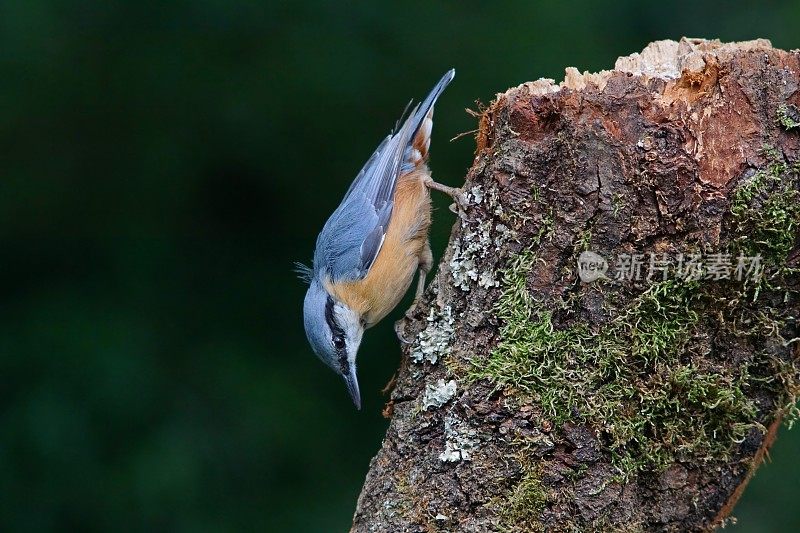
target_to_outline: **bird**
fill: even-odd
[[[419,273],[414,301],[406,315],[410,315],[424,291],[426,274],[432,269],[433,258],[428,237],[431,220],[430,188],[451,196],[459,206],[466,205],[462,191],[433,181],[427,164],[429,152],[434,104],[454,77],[455,69],[445,73],[423,101],[409,110],[411,102],[390,134],[382,140],[356,176],[339,205],[327,220],[317,238],[311,268],[298,264],[299,273],[309,284],[303,303],[304,327],[310,346],[319,359],[343,378],[356,409],[361,410],[361,399],[356,366],[357,353],[365,330],[375,325],[396,307],[411,285],[415,274]]]

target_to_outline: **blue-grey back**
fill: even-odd
[[[396,185],[412,142],[423,121],[441,93],[453,78],[455,72],[451,70],[445,74],[422,102],[412,110],[402,126],[382,141],[351,184],[341,203],[328,220],[318,238],[314,258],[314,277],[318,279],[328,276],[335,281],[357,280],[366,276],[382,245],[391,216]]]

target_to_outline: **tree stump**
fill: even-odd
[[[800,392],[798,228],[800,224],[800,52],[775,50],[766,39],[737,43],[686,39],[650,43],[642,53],[618,59],[614,70],[591,74],[568,68],[563,83],[540,79],[501,93],[480,118],[475,159],[463,185],[470,201],[456,224],[438,273],[405,330],[412,343],[403,347],[404,361],[385,412],[392,420],[381,449],[372,462],[354,515],[354,532],[621,531],[685,531],[713,529],[723,523],[783,422],[794,421]]]

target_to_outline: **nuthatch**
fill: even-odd
[[[431,215],[429,188],[445,192],[461,203],[461,190],[434,183],[427,165],[434,103],[454,76],[454,69],[446,73],[422,102],[412,109],[405,121],[381,142],[353,181],[340,204],[327,221],[317,239],[312,269],[305,269],[304,274],[310,284],[304,302],[304,327],[312,349],[321,360],[344,378],[354,404],[360,409],[361,401],[356,372],[356,357],[364,330],[376,324],[398,304],[408,289],[418,269],[419,277],[413,308],[424,290],[425,277],[432,267],[432,255],[428,238]]]

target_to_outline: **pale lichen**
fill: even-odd
[[[455,380],[446,381],[440,378],[437,382],[427,384],[423,399],[423,410],[437,409],[446,404],[456,394],[457,385]]]
[[[500,283],[495,268],[484,266],[485,263],[493,264],[485,259],[495,251],[501,249],[508,241],[514,237],[514,233],[507,225],[500,222],[493,226],[489,220],[482,220],[475,224],[466,223],[461,239],[453,244],[454,251],[449,263],[449,269],[455,286],[466,292],[470,291],[474,285],[483,288],[498,287]],[[498,199],[496,190],[492,189],[487,190],[480,186],[473,186],[467,194],[467,198],[470,205],[481,205],[501,220],[505,220],[505,214]]]
[[[410,356],[413,362],[420,364],[426,361],[432,364],[436,364],[441,356],[448,354],[450,350],[450,345],[453,329],[454,320],[450,305],[440,309],[434,305],[430,310],[427,320],[427,327],[418,334],[418,342],[416,342]]]
[[[454,251],[449,265],[454,284],[465,292],[471,290],[473,282],[483,287],[493,286],[497,283],[492,273],[480,270],[478,266],[480,259],[485,258],[494,248],[494,240],[492,236],[492,227],[491,222],[483,220],[473,228],[466,229],[461,240],[454,245]]]
[[[483,188],[479,185],[475,185],[469,190],[467,194],[467,198],[468,202],[472,204],[477,205],[481,203],[485,194]]]
[[[474,452],[477,448],[480,442],[477,435],[477,431],[469,427],[467,423],[454,415],[448,415],[445,419],[445,426],[444,430],[445,440],[445,448],[438,456],[439,460],[443,462],[449,462],[470,461]]]

